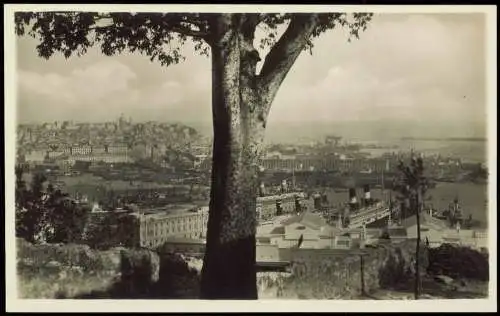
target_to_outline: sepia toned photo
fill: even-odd
[[[491,70],[497,67],[488,61],[492,17],[483,6],[460,10],[390,10],[366,6],[305,8],[267,7],[238,9],[231,6],[148,6],[61,6],[11,6],[4,19],[13,54],[6,64],[10,91],[5,113],[10,119],[10,142],[6,140],[6,176],[6,194],[11,202],[5,209],[7,258],[11,253],[13,289],[7,295],[19,300],[78,302],[82,309],[89,300],[114,300],[118,305],[129,300],[179,301],[182,306],[227,300],[305,304],[309,301],[357,300],[360,305],[381,301],[418,303],[448,300],[485,302],[477,311],[492,307],[496,251],[496,168],[492,143],[496,147],[496,126],[492,112]],[[235,303],[233,311],[244,310]]]

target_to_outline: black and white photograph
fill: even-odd
[[[496,11],[494,6],[456,6],[140,5],[44,5],[5,5],[5,228],[7,307],[15,310],[36,306],[34,311],[48,311],[63,303],[66,311],[87,311],[91,303],[112,302],[100,311],[146,311],[159,303],[158,311],[189,311],[205,303],[215,310],[249,311],[261,301],[260,312],[282,308],[294,311],[434,311],[496,311]],[[334,304],[350,299],[350,306]]]

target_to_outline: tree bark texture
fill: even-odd
[[[415,270],[415,288],[414,290],[415,300],[419,300],[420,284],[420,244],[421,236],[420,221],[421,197],[420,188],[417,188],[416,201],[415,205],[416,209],[416,213],[417,235],[416,247]]]
[[[201,291],[201,299],[257,299],[257,292],[255,262],[256,258],[255,239],[257,221],[256,216],[256,202],[258,187],[258,177],[259,157],[262,147],[265,125],[264,113],[259,110],[263,108],[263,99],[254,83],[255,67],[259,57],[253,59],[254,47],[248,43],[253,37],[253,33],[249,38],[241,28],[241,22],[236,15],[221,15],[214,25],[214,33],[212,45],[212,97],[214,140],[210,204],[206,250],[202,272]]]
[[[285,32],[267,55],[260,73],[256,74],[256,67],[261,58],[253,45],[255,30],[260,21],[260,14],[216,14],[209,24],[211,31],[208,40],[211,46],[212,64],[212,100],[214,137],[211,192],[206,251],[202,270],[201,299],[257,299],[256,271],[255,266],[256,257],[255,238],[257,221],[256,214],[256,201],[258,190],[258,180],[259,160],[262,149],[265,127],[271,104],[282,82],[307,42],[318,22],[318,17],[314,14],[299,15],[291,21]]]

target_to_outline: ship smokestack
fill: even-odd
[[[364,186],[364,203],[366,206],[370,206],[372,203],[370,188],[370,187],[368,184]]]
[[[259,194],[261,197],[265,196],[265,186],[263,182],[261,182],[260,185],[259,190]]]
[[[283,213],[282,202],[281,200],[277,200],[276,203],[276,216],[281,216]]]
[[[349,191],[349,204],[355,204],[357,203],[356,190],[355,188],[350,188]]]
[[[369,185],[365,185],[364,188],[364,199],[368,201],[369,200],[371,199],[371,194]]]
[[[288,185],[286,180],[282,180],[281,187],[281,189],[282,193],[286,193],[288,190]]]
[[[321,208],[322,203],[321,202],[321,196],[318,194],[314,194],[313,197],[314,205],[314,209],[316,210],[320,210]]]
[[[298,215],[301,211],[302,213],[302,208],[301,201],[300,197],[297,195],[296,194],[294,198],[295,204],[295,209]]]

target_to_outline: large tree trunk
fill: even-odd
[[[215,26],[215,33],[212,44],[212,99],[214,135],[211,191],[206,250],[202,272],[201,299],[257,299],[256,272],[255,268],[256,252],[256,200],[258,188],[258,162],[264,135],[264,119],[257,106],[263,100],[259,95],[256,87],[252,85],[251,74],[256,62],[246,55],[251,53],[237,20],[237,16],[227,15],[219,18]]]
[[[415,275],[415,279],[414,292],[415,300],[419,300],[420,288],[420,244],[421,234],[420,219],[421,201],[421,197],[420,188],[417,189],[416,202],[416,213],[417,235],[416,248]]]

